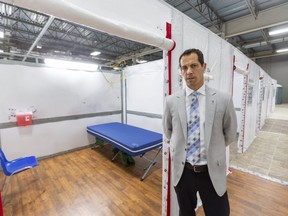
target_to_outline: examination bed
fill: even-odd
[[[113,123],[108,123],[89,126],[87,128],[87,132],[92,135],[96,137],[96,140],[99,139],[106,143],[110,144],[118,150],[119,150],[112,159],[113,160],[121,153],[125,153],[130,156],[140,156],[150,161],[149,165],[145,168],[145,172],[141,178],[143,180],[151,168],[156,162],[157,157],[162,149],[162,134],[141,128],[130,125],[117,122],[111,122]],[[159,150],[155,154],[153,158],[151,159],[144,157],[145,153],[155,149]]]

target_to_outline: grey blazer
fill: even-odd
[[[214,187],[218,195],[221,196],[226,192],[226,147],[232,142],[236,140],[237,124],[236,114],[231,96],[206,86],[206,104],[204,134],[204,141],[206,149],[208,170],[211,179]],[[171,168],[172,182],[175,187],[177,185],[183,172],[186,158],[186,152],[185,150],[187,142],[187,123],[185,94],[185,90],[181,90],[167,97],[163,118],[163,127],[164,133],[167,139],[170,140]]]

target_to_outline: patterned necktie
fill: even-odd
[[[192,98],[192,101],[190,109],[190,117],[188,123],[188,147],[186,159],[189,162],[193,165],[200,161],[200,117],[199,108],[198,97],[199,93],[195,91],[191,94]]]

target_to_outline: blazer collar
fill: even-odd
[[[215,89],[211,88],[210,87],[206,85],[205,88],[205,90],[206,94],[212,96],[216,94],[216,93]]]

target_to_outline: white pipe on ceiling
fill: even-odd
[[[173,40],[162,37],[152,32],[148,32],[134,26],[130,26],[124,23],[117,22],[117,20],[111,20],[100,16],[82,8],[65,0],[1,0],[3,2],[24,8],[27,8],[31,10],[37,11],[67,20],[78,24],[87,26],[106,33],[127,39],[138,42],[157,47],[167,51],[174,49],[175,44]]]

